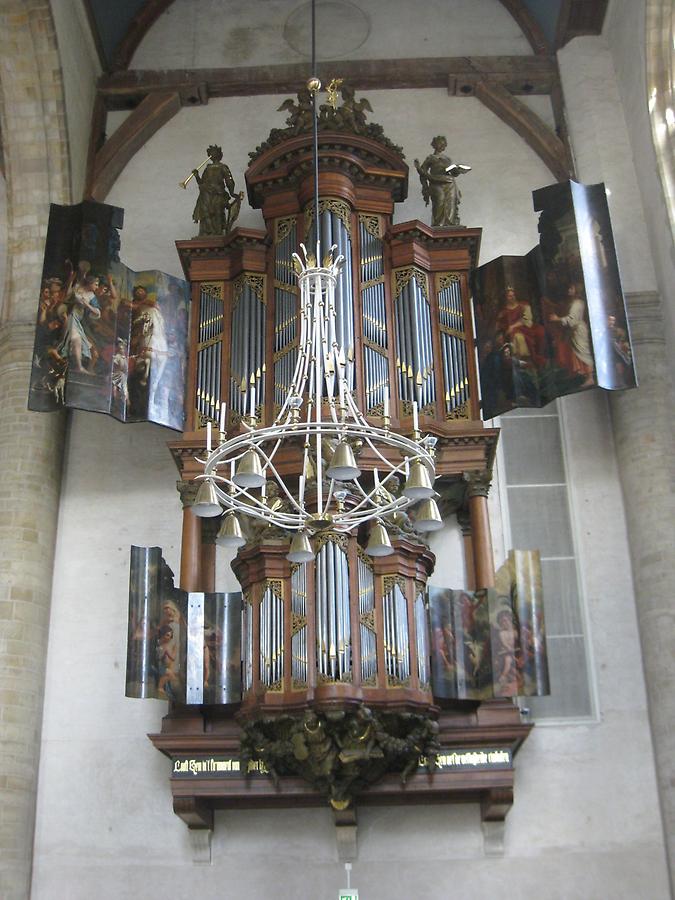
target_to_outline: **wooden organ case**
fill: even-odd
[[[425,542],[403,520],[391,555],[374,559],[364,552],[364,534],[317,533],[315,562],[295,566],[286,559],[290,539],[268,529],[253,529],[232,564],[243,592],[241,705],[172,707],[153,743],[174,761],[172,784],[175,811],[193,828],[212,828],[214,808],[326,803],[322,778],[281,772],[273,782],[254,752],[272,722],[296,718],[310,736],[322,724],[375,713],[381,723],[391,715],[433,721],[439,752],[433,770],[380,771],[357,791],[342,783],[329,797],[339,825],[354,825],[356,803],[479,800],[484,821],[502,821],[513,800],[513,756],[529,731],[510,699],[438,705],[430,688],[430,644],[424,592],[435,561]],[[436,468],[444,515],[457,515],[462,527],[469,589],[495,584],[487,509],[487,495],[498,434],[480,421],[468,282],[479,251],[480,229],[433,228],[416,221],[393,225],[394,204],[406,199],[408,168],[393,146],[363,135],[325,132],[319,134],[319,225],[323,249],[335,245],[345,259],[336,292],[337,330],[348,360],[349,389],[370,422],[381,425],[385,388],[389,393],[392,430],[413,434],[412,401],[419,403],[421,431],[437,437]],[[253,386],[258,422],[269,425],[288,391],[298,351],[299,296],[292,256],[302,241],[311,248],[315,241],[311,136],[299,133],[258,153],[246,173],[249,203],[263,212],[265,231],[237,228],[227,236],[177,241],[181,262],[192,287],[191,347],[185,433],[169,445],[179,470],[184,519],[180,587],[188,592],[215,590],[215,522],[195,517],[189,509],[209,421],[217,434],[220,404],[227,402],[227,437],[238,432]],[[231,760],[226,776],[179,777],[187,758]],[[280,466],[291,483],[300,476],[301,454],[289,452]],[[366,477],[377,462],[364,456],[358,462]],[[254,749],[242,757],[241,736],[246,734]]]

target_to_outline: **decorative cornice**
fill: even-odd
[[[482,230],[474,228],[456,227],[434,227],[426,225],[418,220],[413,220],[395,225],[391,228],[389,233],[392,243],[414,241],[430,249],[447,249],[468,251],[472,267],[477,266]]]
[[[397,203],[407,197],[408,168],[400,154],[367,136],[326,131],[319,134],[319,165],[322,172],[344,171],[354,184],[386,188],[392,191],[392,199]],[[313,159],[310,134],[302,134],[286,138],[283,142],[264,150],[253,160],[245,175],[250,205],[255,208],[262,206],[266,189],[271,182],[277,191],[285,186],[295,187],[299,181],[312,175]]]
[[[188,482],[180,480],[176,482],[176,487],[179,493],[182,505],[184,509],[192,506],[195,500],[198,487],[199,486],[197,482]]]
[[[665,344],[665,333],[662,302],[658,292],[646,291],[644,292],[634,292],[625,294],[626,303],[632,343],[636,345],[655,343]]]

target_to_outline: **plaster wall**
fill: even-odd
[[[643,208],[650,211],[646,223],[651,257],[653,261],[657,286],[661,297],[666,328],[667,355],[672,364],[675,357],[675,246],[673,232],[666,208],[663,189],[657,167],[647,103],[650,86],[646,85],[645,38],[645,0],[612,0],[603,36],[607,39],[615,71],[618,91],[623,105],[630,147],[635,163],[636,176]]]
[[[64,89],[66,113],[66,122],[70,154],[72,202],[76,203],[82,199],[86,170],[86,164],[96,80],[102,71],[87,19],[82,0],[50,0],[57,34]]]
[[[601,37],[586,37],[573,40],[558,54],[570,135],[576,161],[578,179],[585,183],[604,182],[608,191],[608,200],[624,292],[656,289],[656,280],[646,225],[645,210],[651,211],[640,195],[626,122],[618,90],[612,57],[605,40]]]
[[[175,572],[178,566],[180,519],[175,470],[164,445],[171,433],[151,426],[125,426],[95,414],[75,413],[71,421],[61,503],[51,622],[36,831],[33,900],[157,896],[331,898],[346,880],[337,856],[331,815],[327,809],[220,813],[216,818],[211,866],[196,865],[188,831],[171,811],[168,761],[153,749],[144,734],[159,730],[164,703],[124,699],[129,544],[160,545]],[[360,809],[359,854],[351,879],[366,900],[408,896],[439,900],[450,895],[471,898],[494,897],[507,884],[512,898],[667,898],[668,891],[622,505],[606,401],[600,393],[585,393],[562,403],[582,577],[588,599],[600,712],[597,723],[537,727],[517,758],[516,804],[508,817],[502,858],[485,855],[477,806]],[[474,100],[451,98],[440,91],[368,93],[377,120],[410,158],[425,156],[431,135],[446,132],[452,156],[475,167],[462,181],[462,222],[484,227],[482,262],[503,253],[526,253],[538,240],[529,192],[554,180],[541,162],[506,126]],[[278,97],[217,100],[205,107],[183,110],[130,161],[107,200],[126,207],[121,256],[133,268],[157,267],[178,274],[173,241],[196,233],[190,219],[194,199],[176,187],[214,141],[222,144],[239,190],[248,153],[277,122]],[[458,532],[449,530],[434,540],[445,585],[462,576]],[[428,218],[415,177],[411,179],[409,199],[396,212],[397,221]],[[240,225],[261,227],[260,213],[244,208]],[[219,587],[226,589],[224,558],[219,560]],[[614,226],[626,234],[629,226],[619,217]]]
[[[322,0],[317,6],[317,59],[369,59],[464,56],[469,55],[519,55],[532,53],[529,44],[504,6],[496,0],[453,0],[451,16],[445,0],[427,0],[422,4],[411,4],[405,0],[359,0]],[[231,0],[226,4],[216,0],[175,0],[142,41],[131,62],[131,69],[196,68],[214,68],[226,66],[254,66],[300,62],[310,57],[310,4],[287,0],[266,0],[262,17],[259,3]],[[489,18],[491,30],[486,34],[485,23]]]

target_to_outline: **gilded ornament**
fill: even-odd
[[[438,724],[424,715],[412,713],[395,713],[375,712],[363,704],[354,709],[319,712],[309,708],[302,716],[268,716],[243,724],[241,744],[241,756],[245,771],[249,771],[249,763],[257,760],[276,783],[281,776],[293,775],[302,777],[323,794],[334,809],[344,810],[351,806],[358,794],[388,773],[398,773],[404,783],[424,762],[429,773],[433,772],[440,747],[438,741]]]
[[[461,278],[459,274],[453,273],[439,273],[437,276],[437,286],[439,291],[446,289],[453,284],[460,282]]]
[[[364,214],[359,214],[359,221],[364,227],[368,233],[377,238],[381,238],[381,221],[379,216]]]
[[[209,296],[222,301],[224,296],[224,282],[218,281],[208,282],[210,281],[200,282],[200,291],[209,294]]]
[[[425,273],[413,266],[393,270],[394,288],[394,296],[397,300],[402,291],[413,278],[415,279],[422,292],[425,299],[428,303],[428,296],[427,277]]]
[[[282,242],[290,233],[296,224],[296,217],[284,217],[275,220],[275,244]]]

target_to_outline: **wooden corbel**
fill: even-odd
[[[564,143],[546,123],[528,107],[500,85],[482,80],[476,84],[474,94],[481,102],[519,135],[544,162],[559,182],[568,180],[573,174],[571,168],[567,149]]]
[[[115,132],[94,154],[85,191],[86,197],[103,202],[118,177],[131,159],[146,142],[181,109],[181,99],[178,91],[149,92]]]

